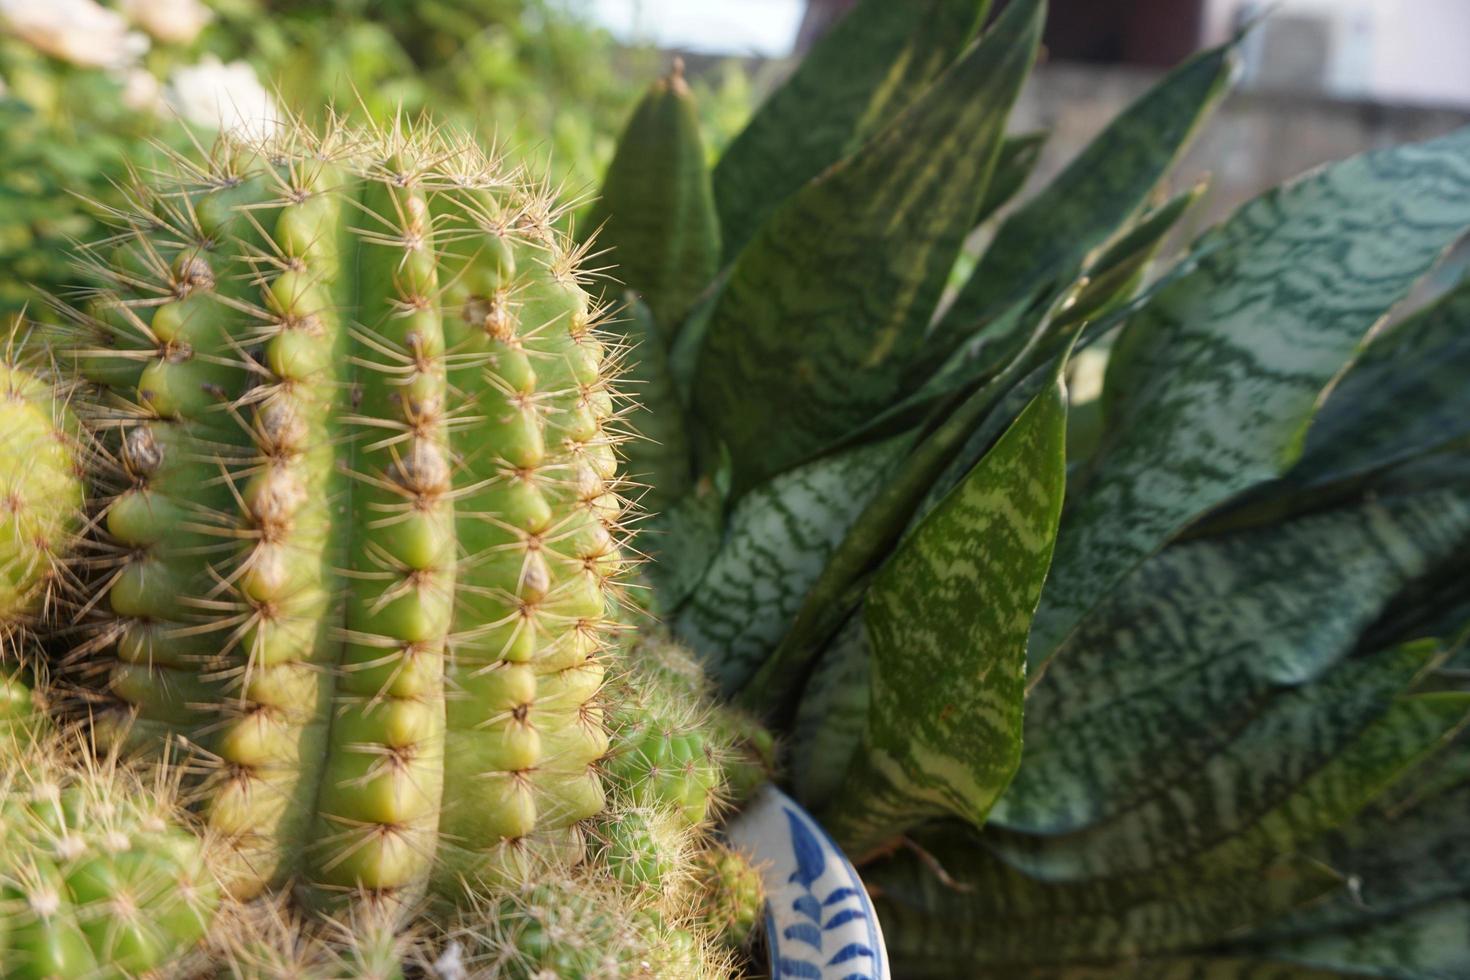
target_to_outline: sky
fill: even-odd
[[[593,17],[605,25],[620,39],[719,54],[783,56],[791,50],[804,9],[803,0],[589,0],[588,7]]]

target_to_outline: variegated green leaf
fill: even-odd
[[[1200,198],[1208,185],[1202,182],[1146,214],[1087,266],[1088,283],[1079,291],[1074,303],[1065,312],[1067,319],[1073,321],[1094,321],[1116,310],[1134,297],[1158,254],[1178,223]]]
[[[620,386],[631,396],[635,407],[626,417],[628,427],[643,438],[631,439],[621,446],[625,462],[623,473],[631,480],[648,488],[640,497],[641,506],[654,513],[664,513],[692,489],[694,478],[691,462],[691,445],[683,406],[670,373],[664,344],[649,308],[631,293],[623,313],[607,325],[609,333],[619,336],[625,348]]]
[[[1119,977],[1131,977],[1130,967],[1138,958],[1206,947],[1233,933],[1288,912],[1341,887],[1341,880],[1313,862],[1291,859],[1276,862],[1259,873],[1180,887],[1178,881],[1113,879],[1047,885],[1026,876],[988,854],[979,840],[949,825],[914,835],[919,852],[906,852],[864,867],[864,881],[878,892],[877,904],[897,977],[1011,979],[1039,966],[1111,962]],[[941,868],[954,882],[942,880],[933,869]]]
[[[896,467],[857,517],[811,587],[780,643],[746,685],[742,695],[748,706],[783,724],[795,710],[795,700],[829,640],[861,603],[868,579],[898,544],[972,469],[1029,403],[1056,381],[1069,350],[1064,348],[1030,375],[1037,381],[1033,388],[1016,384],[1028,373],[1035,357],[1019,357],[998,376],[969,395],[956,407],[929,427],[908,434],[924,437]],[[1009,406],[1024,387],[1026,396],[1013,413]],[[941,491],[936,480],[953,476]]]
[[[1464,723],[1468,705],[1460,695],[1422,695],[1401,699],[1385,709],[1385,686],[1426,663],[1425,651],[1416,646],[1345,664],[1319,682],[1283,692],[1255,708],[1239,731],[1188,775],[1158,788],[1150,798],[1074,833],[1044,837],[995,831],[987,843],[1009,863],[1045,880],[1071,880],[1168,870],[1185,879],[1228,874],[1259,866],[1277,854],[1288,853],[1345,824],[1446,741]]]
[[[924,95],[851,158],[828,171],[781,206],[741,254],[709,323],[693,393],[701,415],[729,445],[739,492],[801,462],[865,422],[901,395],[903,369],[919,345],[964,240],[973,226],[1003,136],[1005,119],[1033,62],[1039,41],[1044,0],[1015,0],[993,29]]]
[[[1331,970],[1345,976],[1396,978],[1400,980],[1461,980],[1470,974],[1470,897],[1459,897],[1426,905],[1403,916],[1360,923],[1335,932],[1313,934],[1262,949],[1259,954],[1307,968]]]
[[[812,49],[790,79],[767,100],[745,129],[726,150],[714,173],[714,188],[723,231],[725,261],[732,261],[779,204],[824,170],[845,157],[917,97],[947,67],[976,34],[989,5],[988,0],[864,0]]]
[[[662,333],[673,337],[684,315],[714,278],[720,266],[720,234],[695,102],[682,73],[682,62],[676,62],[673,73],[655,83],[636,108],[620,140],[589,222],[599,245],[608,251],[607,261],[616,266],[611,277],[642,295]]]
[[[1470,436],[1470,319],[1470,283],[1469,279],[1434,304],[1377,336],[1330,396],[1308,434],[1304,455],[1293,475],[1297,480],[1309,473],[1315,482],[1337,479],[1429,451]]]
[[[1082,625],[1049,666],[1028,700],[1026,750],[1020,773],[992,815],[992,822],[1017,830],[1049,834],[1074,831],[1120,811],[1195,771],[1209,755],[1230,744],[1263,706],[1273,686],[1306,682],[1338,662],[1404,587],[1459,552],[1470,539],[1470,499],[1447,492],[1359,505],[1238,534],[1175,545],[1138,568]],[[1359,698],[1369,710],[1383,701],[1388,688],[1366,687]],[[1401,687],[1406,679],[1389,670],[1382,683]]]
[[[864,621],[871,644],[871,702],[863,744],[826,813],[828,827],[857,853],[930,817],[954,814],[979,826],[1012,776],[1019,759],[1025,676],[1025,642],[1049,563],[1065,484],[1065,395],[1055,382],[1039,395],[970,474],[901,545],[875,579],[865,601]]]
[[[1044,883],[986,852],[993,831],[975,837],[949,825],[915,835],[920,853],[905,853],[865,868],[865,881],[879,890],[879,905],[895,967],[904,976],[1024,977],[1039,966],[1041,977],[1092,976],[1084,967],[1131,977],[1142,959],[1181,957],[1163,976],[1261,977],[1254,965],[1287,958],[1269,945],[1222,944],[1309,908],[1311,903],[1350,885],[1311,857],[1290,855],[1328,822],[1362,805],[1363,799],[1463,724],[1470,705],[1464,695],[1430,695],[1401,699],[1326,768],[1305,774],[1281,804],[1239,836],[1190,861],[1143,874],[1106,876],[1059,883]],[[1274,774],[1263,772],[1241,783],[1268,792]],[[936,867],[955,880],[953,885],[935,875]],[[1220,961],[1201,954],[1215,950]],[[1228,873],[1245,864],[1248,871]]]
[[[1059,312],[1072,302],[1083,285],[1079,280],[1080,268],[1002,310],[971,343],[955,353],[917,389],[901,397],[848,437],[857,442],[873,434],[919,423],[940,410],[945,402],[979,388],[1013,384],[1042,363],[1050,361],[1049,343],[1060,331]],[[1034,390],[1016,404],[1017,412],[1029,402]],[[999,424],[1002,429],[1015,419],[1014,413]],[[997,431],[990,432],[991,442]]]
[[[723,540],[725,511],[723,498],[711,480],[703,479],[681,498],[640,525],[638,530],[637,547],[650,559],[643,572],[650,585],[652,608],[662,617],[675,612],[695,589],[717,554]]]
[[[1179,67],[1119,116],[1050,184],[1003,222],[981,261],[930,338],[930,355],[920,363],[919,378],[927,375],[983,323],[1042,284],[1081,264],[1089,252],[1107,242],[1147,201],[1210,110],[1225,93],[1232,70],[1234,44],[1201,53]]]
[[[1007,204],[1022,190],[1038,163],[1049,136],[1048,132],[1031,132],[1008,137],[1002,145],[991,180],[977,218],[977,224],[982,224]]]
[[[1125,980],[1201,980],[1343,980],[1344,974],[1333,971],[1321,971],[1279,962],[1219,956],[1200,956],[1130,959],[1127,963],[1104,966],[1071,966],[1052,968],[1020,969],[1006,976],[1006,980]]]
[[[902,436],[818,461],[782,475],[742,498],[731,512],[724,541],[693,595],[673,622],[674,631],[700,655],[709,674],[726,693],[739,690],[759,668],[789,628],[810,589],[859,516],[911,445],[911,437]]]
[[[1443,792],[1427,795],[1417,774],[1400,799],[1387,802],[1325,841],[1311,852],[1356,884],[1352,889],[1252,931],[1251,943],[1259,944],[1360,924],[1410,912],[1414,907],[1470,893],[1470,829],[1464,818],[1470,811],[1470,785],[1463,782]],[[1460,745],[1444,753],[1466,756],[1468,747]]]
[[[821,656],[802,694],[790,744],[790,776],[797,798],[814,811],[838,794],[850,763],[861,746],[870,704],[870,646],[860,613],[852,615]]]
[[[1032,636],[1032,662],[1043,661],[1123,576],[1203,512],[1287,469],[1300,452],[1306,428],[1323,392],[1351,360],[1366,333],[1470,224],[1470,130],[1432,142],[1373,153],[1326,168],[1255,201],[1199,243],[1187,267],[1130,320],[1109,368],[1109,434],[1064,521],[1054,567]]]

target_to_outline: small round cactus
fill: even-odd
[[[695,886],[698,892],[696,903],[708,931],[722,942],[734,948],[746,947],[755,932],[764,910],[765,896],[761,874],[745,854],[721,845],[714,845],[700,852],[695,861]]]
[[[693,921],[661,913],[649,891],[625,889],[609,878],[606,867],[595,861],[583,867],[537,884],[463,916],[445,941],[458,976],[531,980],[554,977],[563,980],[725,980],[733,975],[733,958]]]
[[[597,857],[617,881],[630,888],[650,890],[673,902],[678,902],[685,889],[691,866],[695,837],[688,827],[683,813],[669,807],[632,807],[611,812],[597,825],[595,850]]]
[[[694,656],[655,629],[648,629],[643,637],[624,651],[624,672],[610,688],[610,722],[614,733],[612,747],[605,764],[610,781],[636,805],[647,807],[663,805],[676,807],[689,826],[700,825],[732,802],[742,802],[775,773],[775,740],[753,717],[713,701],[711,688]]]
[[[168,777],[147,782],[112,759],[95,757],[75,734],[60,733],[15,744],[16,752],[0,765],[0,974],[7,978],[81,978],[139,975],[166,967],[185,954],[204,934],[219,903],[219,888],[207,859],[209,843],[178,825]]]
[[[375,900],[374,896],[364,895],[334,915],[304,915],[282,895],[232,907],[228,916],[210,934],[210,950],[219,980],[275,980],[287,977],[303,980],[404,980],[406,967],[427,963],[417,931],[404,923],[403,909],[398,905]]]
[[[83,483],[80,472],[85,461],[78,426],[67,405],[67,395],[41,372],[31,369],[23,327],[12,325],[0,355],[0,663],[15,659],[24,648],[27,628],[51,612],[58,585],[65,583],[67,557],[83,518]]]
[[[261,144],[223,143],[212,156],[141,188],[115,239],[90,252],[104,288],[76,320],[75,364],[112,395],[121,488],[105,506],[106,551],[117,558],[95,607],[105,612],[102,681],[120,708],[98,728],[128,745],[157,746],[183,735],[215,769],[200,794],[210,826],[236,854],[232,891],[241,897],[293,881],[317,907],[364,890],[416,898],[431,884],[523,879],[537,852],[578,852],[581,823],[605,804],[597,763],[608,747],[599,702],[605,638],[617,595],[624,503],[617,474],[614,357],[580,277],[580,254],[555,228],[560,211],[546,189],[443,131],[400,123],[376,131],[291,127]]]

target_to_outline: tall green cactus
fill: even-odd
[[[579,822],[604,806],[595,764],[608,747],[597,699],[604,671],[599,659],[622,560],[611,366],[578,272],[579,253],[556,232],[557,207],[544,189],[445,133],[401,124],[376,132],[290,130],[261,145],[230,144],[141,192],[115,241],[92,254],[109,288],[77,321],[91,337],[78,347],[81,369],[115,391],[125,488],[108,504],[105,524],[119,563],[107,581],[108,687],[122,708],[100,727],[138,746],[184,735],[217,764],[202,794],[211,828],[234,846],[237,894],[299,880],[314,905],[359,888],[415,896],[430,882],[522,874],[531,853],[580,849]]]

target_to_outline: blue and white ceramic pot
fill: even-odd
[[[803,808],[773,786],[765,786],[725,830],[730,844],[752,856],[762,873],[768,897],[765,925],[770,953],[771,980],[889,980],[890,972],[886,950],[875,910],[854,868],[838,846]]]

